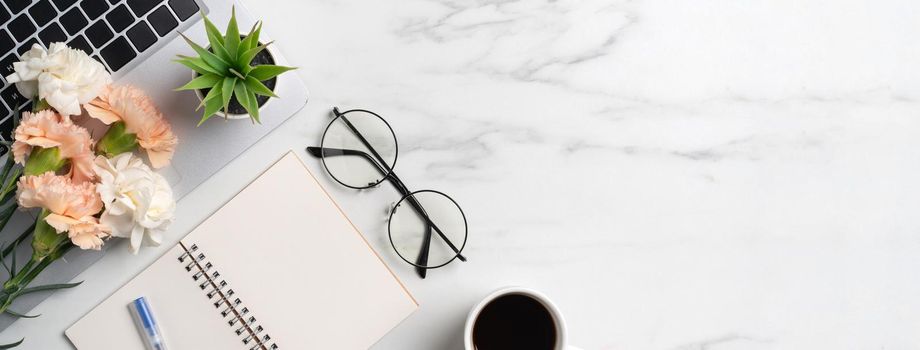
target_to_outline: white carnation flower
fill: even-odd
[[[11,83],[16,83],[17,88],[22,95],[30,99],[36,96],[47,101],[49,105],[62,115],[66,116],[81,114],[80,106],[90,101],[100,93],[101,89],[112,81],[110,75],[102,64],[88,56],[84,51],[71,48],[63,43],[57,42],[51,44],[47,51],[37,43],[21,57],[21,61],[13,63],[13,73],[6,77],[7,81]]]
[[[171,188],[163,176],[153,171],[139,158],[129,152],[118,155],[110,159],[100,156],[95,159],[94,170],[100,180],[96,188],[106,206],[99,222],[110,227],[112,236],[126,238],[130,238],[131,251],[136,254],[142,243],[146,245],[157,246],[161,243],[163,234],[174,219],[175,202]]]

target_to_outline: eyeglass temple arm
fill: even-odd
[[[391,172],[388,175],[386,170],[369,155],[363,151],[344,149],[317,147],[308,147],[307,150],[312,156],[319,158],[344,155],[359,156],[374,164],[376,169],[390,180],[401,194],[408,199],[410,205],[415,209],[431,228],[433,228],[438,234],[453,251],[458,254],[457,258],[462,261],[468,261],[460,252],[458,248],[454,245],[432,221],[422,207],[413,196],[409,196],[409,191],[402,181]],[[430,242],[430,236],[425,240]],[[427,252],[427,249],[422,250]]]

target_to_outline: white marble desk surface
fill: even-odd
[[[186,198],[171,237],[172,243],[206,217],[285,150],[317,143],[331,106],[368,108],[383,114],[393,126],[401,143],[397,172],[413,189],[435,188],[453,195],[467,212],[471,226],[467,263],[449,265],[422,281],[400,263],[385,242],[385,209],[399,197],[389,187],[358,193],[333,184],[313,158],[308,164],[418,298],[422,308],[376,345],[377,349],[462,349],[460,331],[468,309],[484,294],[503,285],[518,284],[538,288],[554,298],[566,314],[574,344],[590,349],[920,349],[920,65],[920,3],[913,1],[557,1],[389,0],[248,1],[313,92],[311,103],[300,113]],[[31,349],[69,349],[61,331],[162,253],[165,247],[133,257],[117,248],[79,278],[84,285],[55,295],[33,311],[45,316],[9,327],[0,342],[24,333]]]

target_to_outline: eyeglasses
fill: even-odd
[[[461,208],[452,198],[441,192],[433,190],[410,191],[393,171],[397,159],[398,151],[396,136],[389,124],[381,116],[368,110],[356,109],[341,112],[334,106],[333,111],[335,117],[325,129],[320,147],[307,147],[308,153],[322,160],[324,167],[333,179],[344,186],[355,189],[363,189],[375,187],[384,181],[390,182],[403,197],[389,210],[388,233],[390,242],[399,257],[413,266],[420,277],[425,279],[427,270],[442,267],[455,260],[467,261],[461,253],[465,246],[468,232],[466,218]]]

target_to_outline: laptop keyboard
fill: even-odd
[[[69,46],[83,50],[106,66],[110,72],[117,72],[146,53],[155,43],[176,31],[180,24],[189,20],[199,11],[199,5],[193,0],[4,0],[0,5],[0,56],[0,79],[0,140],[9,141],[12,130],[12,111],[16,109],[27,110],[31,107],[28,101],[21,97],[13,85],[6,82],[5,76],[12,73],[12,63],[18,61],[21,54],[29,50],[35,42],[47,47],[53,42],[66,42]],[[0,155],[6,152],[0,148]]]

